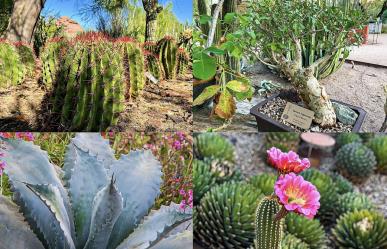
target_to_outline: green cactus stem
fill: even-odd
[[[255,245],[256,249],[280,249],[281,245],[283,229],[283,225],[282,220],[280,220],[282,212],[277,200],[273,197],[265,197],[259,204],[256,211],[256,238]]]
[[[176,63],[177,46],[176,42],[173,37],[167,36],[166,36],[158,42],[158,44],[159,58],[164,70],[166,79],[175,79],[176,77]]]

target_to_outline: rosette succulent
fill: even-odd
[[[252,177],[247,181],[256,188],[260,190],[265,196],[270,195],[273,193],[274,185],[276,181],[277,177],[275,174],[269,173],[265,173],[258,175]]]
[[[380,136],[370,140],[370,141],[367,145],[373,152],[376,158],[377,164],[377,171],[383,174],[387,174],[387,136]]]
[[[299,239],[295,236],[291,234],[285,234],[283,237],[281,244],[281,249],[310,249],[310,247],[305,243],[301,240]]]
[[[266,148],[269,149],[273,147],[279,148],[281,150],[285,152],[287,152],[291,150],[293,151],[297,151],[300,140],[299,134],[298,133],[290,132],[267,132],[265,136],[265,140]]]
[[[67,148],[63,169],[50,163],[47,153],[31,142],[3,138],[2,159],[7,165],[5,170],[13,189],[13,202],[5,197],[0,196],[0,239],[2,248],[25,249],[68,249],[91,248],[95,249],[110,248],[126,249],[143,248],[186,248],[192,245],[192,232],[188,230],[192,217],[192,210],[188,208],[181,210],[178,204],[171,204],[149,212],[158,196],[162,182],[161,164],[149,150],[133,151],[116,159],[108,141],[102,138],[99,134],[87,133],[80,133],[73,138]]]
[[[216,133],[202,133],[195,137],[194,144],[194,149],[195,157],[199,159],[210,158],[219,159],[223,161],[235,162],[234,147],[227,139],[220,135]]]
[[[351,143],[355,142],[362,143],[362,139],[359,134],[355,133],[340,133],[336,138],[336,144],[337,148],[340,148],[345,145]]]
[[[374,207],[370,199],[364,194],[354,192],[350,192],[343,195],[342,195],[338,198],[337,205],[335,205],[335,210],[337,217],[339,217],[344,214],[348,212],[351,212],[365,209],[366,210],[372,210]]]

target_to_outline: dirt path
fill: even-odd
[[[131,130],[142,131],[168,131],[177,130],[192,131],[192,114],[191,110],[192,102],[192,82],[187,79],[179,81],[164,81],[157,84],[147,83],[142,96],[130,103],[127,103],[126,109],[121,115],[117,126],[111,129],[118,131],[127,131]],[[4,90],[0,90],[0,130],[5,131],[39,131],[42,127],[43,123],[46,123],[47,119],[43,120],[43,117],[47,117],[47,113],[42,113],[45,108],[42,103],[46,93],[43,87],[38,85],[37,80],[29,79],[22,84],[16,87]],[[55,126],[47,125],[43,130],[57,131]]]
[[[383,107],[385,102],[385,96],[383,90],[383,85],[387,85],[387,69],[360,65],[356,65],[353,69],[351,64],[345,63],[337,72],[321,81],[325,86],[329,95],[333,99],[339,100],[353,105],[361,107],[367,111],[367,115],[361,130],[371,132],[377,132],[380,128],[384,119],[384,111]],[[248,110],[263,98],[256,94],[251,102],[246,101],[239,106],[236,114],[231,125],[221,130],[224,131],[243,131],[256,132],[257,128],[254,117],[248,114]],[[211,106],[197,110],[194,111],[194,124],[193,126],[195,131],[202,131],[207,129],[220,127],[224,122],[215,118],[209,118]],[[261,80],[270,80],[274,82],[279,83],[285,87],[291,86],[285,80],[267,70],[263,70],[259,69],[249,77],[254,86],[258,86]]]

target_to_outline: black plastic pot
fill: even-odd
[[[279,96],[279,94],[274,94],[265,100],[256,105],[250,109],[250,114],[255,116],[259,132],[284,132],[282,131],[291,132],[295,132],[294,129],[279,122],[258,111],[259,108],[264,105],[268,102],[275,98]],[[346,106],[358,113],[358,117],[353,127],[352,132],[359,132],[366,115],[366,111],[362,108],[350,105],[336,100],[332,100],[332,101]]]

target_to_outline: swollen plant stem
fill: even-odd
[[[207,45],[206,43],[206,48],[211,47],[214,39],[215,33],[216,28],[219,15],[220,12],[222,8],[224,1],[225,0],[220,0],[217,5],[214,11],[208,36]]]

